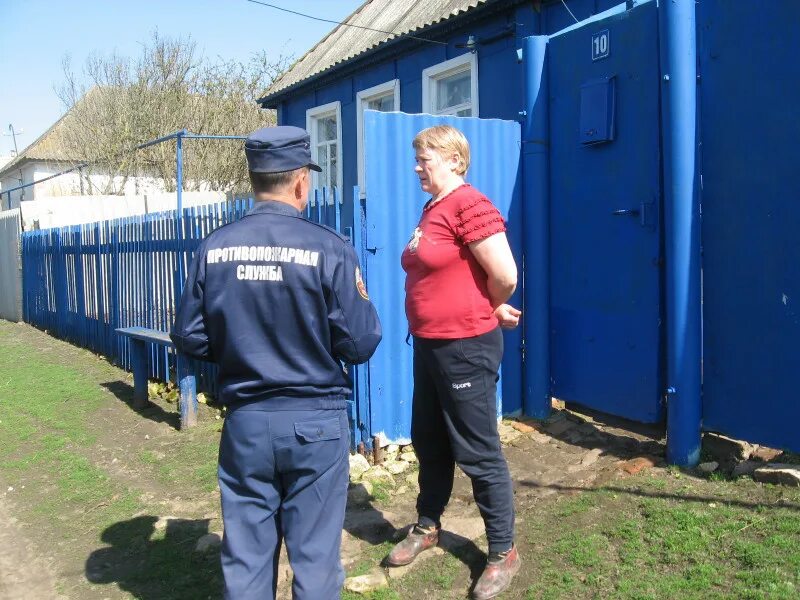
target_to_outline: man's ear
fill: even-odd
[[[309,180],[310,176],[310,170],[308,168],[300,170],[300,171],[294,182],[293,190],[296,198],[300,200],[303,200],[307,194],[307,190],[309,190],[311,185]]]

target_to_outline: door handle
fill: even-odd
[[[638,218],[640,226],[650,229],[655,229],[655,207],[654,203],[642,202],[639,208],[622,209],[618,209],[611,212],[612,216],[629,216]]]
[[[617,216],[639,216],[641,213],[639,209],[620,209],[612,211],[612,215]]]

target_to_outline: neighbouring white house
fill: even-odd
[[[70,110],[32,143],[0,168],[0,210],[19,208],[21,202],[46,198],[65,196],[88,196],[101,194],[109,188],[110,176],[95,167],[80,167],[85,158],[66,151],[65,135],[70,124]],[[114,176],[113,186],[117,192],[123,195],[133,195],[165,192],[163,181],[154,177],[144,176],[130,177]],[[50,179],[46,178],[74,167],[72,172]],[[28,187],[17,188],[41,180],[47,180]]]

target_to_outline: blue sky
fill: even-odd
[[[276,56],[281,53],[300,56],[333,28],[333,24],[314,21],[241,0],[0,0],[0,131],[7,135],[9,123],[25,133],[16,137],[20,152],[59,118],[64,109],[54,90],[63,80],[62,59],[68,53],[76,72],[91,53],[105,55],[114,52],[134,56],[140,52],[140,42],[147,41],[156,28],[162,35],[174,37],[190,35],[204,55],[246,60],[252,53],[263,49]],[[337,21],[343,20],[361,4],[363,0],[268,0],[271,4]],[[0,139],[0,155],[8,155],[13,148],[12,137],[4,135]]]

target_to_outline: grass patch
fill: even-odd
[[[521,539],[535,541],[535,547],[520,548],[529,564],[541,565],[539,574],[526,584],[524,597],[553,599],[584,598],[668,599],[675,598],[800,598],[800,491],[752,483],[704,480],[667,470],[630,478],[614,484],[602,494],[593,491],[550,508],[539,506],[521,528],[537,532]]]
[[[11,483],[19,482],[11,499],[24,507],[23,513],[36,522],[59,524],[53,532],[60,538],[74,539],[85,534],[86,528],[98,529],[142,508],[132,493],[111,481],[109,477],[86,458],[83,451],[95,443],[96,435],[91,426],[91,416],[103,403],[105,395],[99,386],[93,384],[77,369],[49,361],[46,356],[25,344],[14,341],[7,330],[13,326],[5,325],[0,330],[0,379],[3,383],[3,399],[0,403],[0,414],[4,443],[0,448],[0,477]]]
[[[103,383],[127,379],[125,374],[89,352],[67,345],[29,327],[0,322],[0,473],[0,481],[9,488],[5,500],[19,522],[20,528],[41,554],[55,557],[56,589],[69,598],[121,596],[179,599],[217,597],[221,579],[218,554],[192,552],[195,541],[208,531],[210,519],[173,520],[164,530],[154,527],[164,508],[145,498],[141,490],[151,489],[158,481],[167,482],[177,491],[214,490],[217,434],[204,424],[189,434],[176,432],[164,436],[173,446],[163,453],[134,448],[129,455],[122,454],[113,473],[108,470],[111,461],[100,441],[104,435],[127,450],[135,435],[140,444],[145,437],[130,430],[147,421],[108,393]]]
[[[438,598],[449,597],[453,594],[459,594],[456,583],[462,583],[464,564],[460,557],[447,553],[443,556],[429,558],[412,573],[398,582],[392,581],[391,587],[397,590],[404,600],[409,597],[420,598]]]
[[[757,484],[753,481],[704,479],[676,469],[657,469],[610,483],[603,489],[586,491],[572,497],[556,496],[519,511],[517,541],[524,564],[510,591],[501,597],[552,600],[573,600],[577,598],[615,598],[632,600],[789,599],[800,598],[800,489]],[[400,580],[390,580],[389,589],[405,600],[464,597],[466,587],[482,567],[484,558],[473,550],[471,555],[433,557]],[[377,557],[363,564],[365,572],[379,562]]]
[[[371,546],[367,548],[359,560],[351,565],[346,570],[346,577],[356,577],[366,574],[380,564],[383,560],[390,552],[394,545],[393,541],[387,541],[382,543]]]
[[[391,492],[393,488],[390,484],[380,481],[373,481],[373,490],[371,494],[372,499],[380,503],[387,503],[391,498]]]
[[[179,439],[172,438],[157,449],[147,449],[138,454],[138,459],[141,464],[151,468],[155,477],[164,485],[171,485],[178,481],[189,490],[199,493],[207,493],[215,491],[217,486],[217,462],[220,421],[201,422],[194,428],[188,431],[180,432]]]

